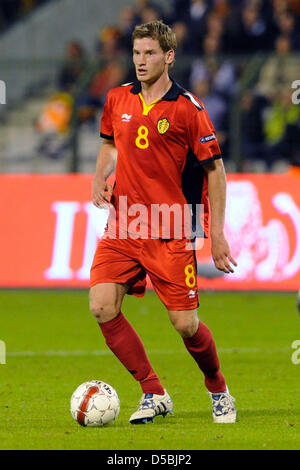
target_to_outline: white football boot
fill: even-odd
[[[237,416],[236,410],[234,404],[235,399],[231,396],[229,392],[228,387],[226,387],[226,391],[222,393],[218,393],[216,394],[209,392],[210,397],[211,396],[213,411],[213,419],[215,423],[232,423],[236,422],[236,414]]]
[[[131,424],[143,424],[149,421],[153,421],[155,416],[162,415],[164,418],[168,413],[172,414],[173,410],[173,403],[169,395],[165,389],[164,391],[164,395],[161,395],[149,393],[143,394],[139,404],[140,404],[139,409],[134,413],[132,415],[129,420]]]

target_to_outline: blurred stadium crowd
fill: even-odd
[[[166,3],[152,0],[135,0],[134,4],[125,4],[116,23],[100,30],[93,50],[87,51],[78,40],[72,38],[65,48],[65,58],[57,76],[57,93],[50,100],[35,124],[40,133],[46,135],[63,132],[69,124],[74,107],[80,123],[94,122],[104,102],[109,89],[122,83],[133,80],[135,76],[131,61],[131,35],[135,25],[161,18],[171,26],[176,34],[178,43],[175,66],[170,72],[171,77],[196,95],[205,105],[216,129],[225,160],[229,160],[236,137],[235,132],[239,134],[240,146],[238,150],[242,157],[242,171],[276,171],[283,164],[300,165],[300,106],[292,102],[292,83],[300,77],[300,1],[294,0],[171,0]],[[38,4],[43,0],[12,0],[16,4]],[[40,150],[47,151],[47,136],[41,143]],[[231,127],[236,115],[238,123]],[[1,0],[2,11],[6,2]]]
[[[0,5],[0,33],[12,25],[16,21],[22,18],[32,11],[38,6],[45,3],[50,0],[1,0]]]

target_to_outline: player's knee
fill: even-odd
[[[178,318],[174,321],[172,321],[173,325],[176,330],[183,338],[187,338],[191,337],[196,333],[198,325],[198,320],[194,318]]]
[[[110,301],[106,301],[90,299],[90,310],[91,312],[98,322],[98,323],[102,323],[111,320],[117,316],[119,312],[119,310],[115,302]]]

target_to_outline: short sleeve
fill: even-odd
[[[106,101],[104,105],[103,112],[101,119],[100,130],[100,135],[102,138],[114,140],[114,135],[112,121],[112,111],[111,98],[110,93],[108,93]]]
[[[211,122],[206,109],[203,108],[196,113],[190,121],[188,129],[189,129],[189,145],[195,155],[199,161],[203,164],[215,159],[221,158],[221,153],[219,145],[217,140],[216,133],[215,129]]]

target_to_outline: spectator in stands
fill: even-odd
[[[122,83],[126,77],[126,53],[121,46],[121,40],[122,36],[119,28],[114,26],[107,26],[99,31],[99,35],[96,47],[97,57],[96,67],[93,72],[87,89],[78,99],[79,116],[82,122],[88,120],[93,123],[96,115],[103,105],[108,91]]]
[[[278,16],[283,13],[287,12],[289,8],[289,4],[288,0],[270,0],[273,5],[273,11],[274,17]]]
[[[299,0],[288,0],[289,8],[291,12],[295,13],[295,14],[300,16],[300,4]]]
[[[67,44],[65,54],[65,59],[61,69],[58,74],[57,83],[58,81],[58,87],[61,91],[65,91],[71,93],[73,92],[77,82],[82,75],[86,68],[87,60],[85,52],[82,45],[78,41],[74,40]]]
[[[164,15],[161,6],[158,2],[154,2],[150,0],[136,0],[135,4],[134,6],[126,5],[121,9],[119,23],[118,27],[121,34],[121,45],[124,50],[128,52],[132,53],[131,35],[134,28],[137,24],[145,23],[159,19],[163,19]]]
[[[230,2],[231,4],[230,0],[214,0],[213,3],[212,11],[220,18],[221,18],[225,19],[230,13],[232,8]]]
[[[155,2],[152,0],[135,0],[135,9],[134,7],[135,15],[135,25],[145,23],[145,18],[154,18],[152,19],[162,18],[162,10],[159,2]],[[147,21],[151,21],[153,20],[149,20]]]
[[[288,161],[291,155],[295,153],[293,142],[297,142],[296,135],[299,117],[298,113],[299,107],[291,104],[291,84],[298,75],[299,67],[299,57],[290,53],[291,49],[290,38],[283,36],[279,36],[276,41],[275,51],[266,61],[260,71],[259,78],[253,93],[247,92],[242,101],[242,128],[243,156],[251,162],[264,159],[267,169],[271,169],[274,162],[281,160]]]
[[[179,53],[179,55],[183,55],[189,53],[188,31],[187,25],[183,21],[179,21],[175,23],[174,23],[172,27],[172,29],[176,36],[177,42],[176,57]]]
[[[216,38],[217,39],[219,44],[218,46],[219,52],[222,46],[222,40],[224,32],[224,19],[216,13],[209,13],[211,14],[207,15],[206,22],[206,35],[209,35]]]
[[[221,58],[219,55],[220,43],[220,39],[216,36],[210,34],[205,37],[203,44],[203,57],[193,62],[191,69],[191,84],[196,81],[209,80],[211,84],[211,88],[213,92],[221,94],[225,98],[230,97],[236,89],[236,83],[235,68],[232,62],[228,59]]]
[[[283,36],[288,37],[291,43],[291,49],[299,51],[300,49],[300,42],[299,19],[297,23],[296,17],[292,13],[287,11],[278,15],[276,21],[276,25],[278,29],[278,34]]]
[[[243,95],[240,103],[241,107],[241,153],[244,171],[265,171],[267,166],[266,161],[266,157],[265,138],[263,128],[263,114],[265,109],[269,106],[269,102],[265,97],[257,95],[252,90],[246,90]]]
[[[58,90],[54,95],[50,96],[48,101],[36,121],[35,126],[40,135],[40,140],[36,152],[41,153],[50,158],[55,159],[60,158],[68,147],[70,143],[68,132],[71,119],[74,107],[74,97],[79,81],[83,76],[87,66],[87,58],[83,47],[79,41],[73,40],[67,44],[65,51],[65,58],[62,66],[57,75],[57,84]]]
[[[161,15],[159,11],[156,7],[149,6],[145,8],[144,8],[141,13],[140,16],[141,24],[142,24],[157,20],[161,18]]]
[[[172,0],[171,3],[171,11],[169,14],[168,22],[171,24],[181,21],[185,23],[187,26],[189,15],[189,11],[191,0]]]
[[[87,103],[94,107],[97,112],[103,105],[105,101],[107,92],[112,88],[120,85],[124,80],[126,76],[126,70],[124,66],[120,61],[116,60],[109,60],[102,68],[101,66],[94,76],[91,84],[89,88],[88,93],[89,98]]]
[[[131,37],[135,26],[135,11],[131,5],[126,5],[121,9],[118,27],[120,32],[120,39],[121,47],[128,53],[132,53],[132,41]]]
[[[266,20],[260,17],[259,8],[252,5],[249,5],[244,8],[242,12],[241,23],[241,28],[239,34],[237,47],[239,52],[245,52],[254,53],[258,51],[265,50],[270,47],[269,46],[267,27]]]
[[[201,47],[206,28],[206,18],[209,11],[209,2],[205,0],[173,0],[173,10],[172,23],[184,21],[187,26],[188,32],[189,34],[190,54],[195,54],[201,51]]]
[[[265,137],[266,157],[269,170],[275,161],[282,160],[288,164],[294,162],[297,154],[299,157],[299,149],[300,139],[299,135],[300,123],[300,106],[292,103],[291,98],[291,89],[289,85],[280,89],[270,106],[264,113],[264,123],[263,128]]]
[[[271,101],[275,98],[278,92],[284,87],[291,87],[291,83],[299,76],[299,57],[291,53],[291,44],[289,38],[283,36],[279,36],[276,41],[275,49],[275,53],[273,54],[267,59],[260,72],[259,79],[256,88],[257,93],[266,97]]]
[[[202,51],[201,47],[203,42],[203,40],[206,30],[206,24],[207,16],[209,12],[209,7],[208,3],[204,0],[191,0],[191,3],[189,11],[188,26],[190,34],[191,39],[195,45],[194,53],[198,53]]]
[[[228,139],[227,120],[228,122],[227,115],[228,111],[227,104],[224,98],[217,93],[213,91],[209,79],[202,79],[195,78],[191,83],[192,87],[191,90],[203,103],[208,112],[212,122],[215,128],[218,140],[222,148],[222,154],[225,158],[227,155],[227,137]]]
[[[183,21],[181,23],[179,21],[173,24],[172,29],[176,35],[177,43],[176,56],[176,60],[171,72],[172,77],[185,88],[189,88],[190,65],[190,61],[188,57],[190,50],[189,38],[187,26]]]
[[[96,50],[97,56],[101,58],[106,60],[110,60],[115,59],[124,55],[124,52],[121,46],[121,42],[122,34],[119,28],[115,26],[108,25],[103,28],[99,30],[98,38],[96,44]]]

